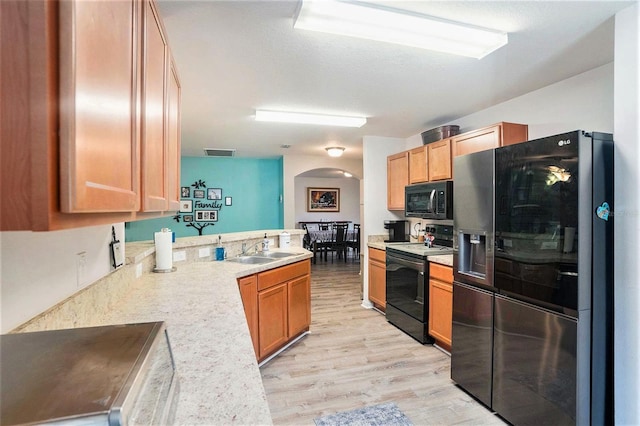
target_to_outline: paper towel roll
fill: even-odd
[[[172,232],[163,230],[163,232],[156,232],[154,236],[156,255],[156,270],[167,271],[172,269]]]

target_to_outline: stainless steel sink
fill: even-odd
[[[276,258],[272,258],[261,256],[251,256],[240,256],[226,259],[227,261],[232,262],[246,264],[262,264],[276,261]]]
[[[256,256],[272,258],[283,258],[293,256],[297,255],[295,254],[297,253],[282,252],[259,252]]]

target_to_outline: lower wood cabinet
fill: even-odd
[[[257,358],[259,362],[276,352],[292,340],[309,329],[311,317],[310,260],[306,260],[238,279],[239,287],[250,332]]]
[[[369,256],[368,277],[369,300],[379,309],[384,311],[386,308],[386,253],[384,250],[369,248],[368,251]]]
[[[239,288],[250,333],[256,356],[257,357],[259,353],[258,342],[258,306],[257,299],[258,295],[257,290],[257,275],[254,274],[247,277],[243,277],[238,279]]]
[[[431,262],[429,268],[429,328],[428,332],[443,349],[451,350],[452,313],[453,287],[453,276],[452,267]]]
[[[294,337],[308,330],[311,318],[310,303],[310,276],[303,276],[287,283],[287,289],[288,330],[288,336]]]
[[[285,344],[288,338],[288,321],[287,284],[283,283],[258,293],[258,300],[259,350],[260,358],[274,351]]]

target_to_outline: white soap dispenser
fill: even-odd
[[[265,232],[264,238],[262,244],[262,251],[265,252],[269,251],[269,241],[267,237],[267,235]]]

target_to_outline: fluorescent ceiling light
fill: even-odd
[[[328,147],[326,148],[325,148],[328,153],[329,156],[334,157],[341,157],[345,149],[344,147]]]
[[[362,127],[366,122],[366,118],[362,117],[339,116],[331,115],[326,115],[292,112],[271,111],[263,110],[256,110],[256,121],[284,122],[289,123],[293,123],[312,124],[334,126],[351,127]]]
[[[318,1],[302,0],[294,22],[294,28],[355,37],[404,45],[475,58],[479,59],[508,43],[507,33],[482,28],[383,6],[358,2],[349,3],[337,0],[322,0]]]

